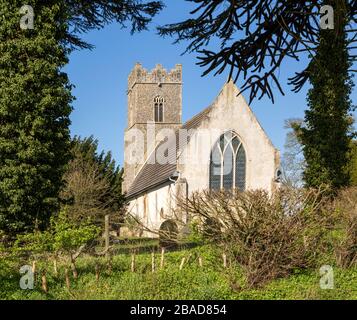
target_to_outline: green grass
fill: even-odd
[[[78,259],[79,278],[75,280],[71,278],[71,290],[66,289],[64,273],[64,264],[60,265],[60,274],[56,278],[53,273],[53,264],[39,263],[38,270],[46,268],[49,293],[45,294],[41,291],[40,277],[37,277],[34,290],[22,290],[19,286],[20,275],[19,271],[21,264],[17,261],[13,261],[2,259],[0,263],[0,299],[140,299],[215,299],[219,300],[230,299],[357,299],[357,269],[345,270],[334,268],[334,276],[335,288],[330,290],[321,290],[319,284],[320,278],[318,270],[299,272],[287,278],[273,281],[262,288],[253,290],[245,288],[243,272],[237,267],[223,269],[219,251],[207,246],[168,252],[165,255],[165,266],[161,271],[158,266],[156,272],[152,274],[151,265],[151,254],[144,251],[136,256],[136,272],[130,272],[131,256],[127,253],[121,253],[113,257],[112,270],[108,270],[106,260],[102,258],[85,257]],[[100,263],[101,270],[99,281],[95,281],[95,263]],[[188,262],[184,265],[183,270],[178,270],[183,257],[189,258]],[[198,266],[198,255],[203,258],[203,267]],[[159,264],[160,254],[156,253],[156,264]],[[125,252],[125,249],[132,249],[131,245],[118,252]]]

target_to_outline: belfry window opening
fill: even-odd
[[[154,101],[154,121],[157,122],[163,122],[164,120],[163,111],[164,113],[164,100],[162,97],[158,96],[157,96]]]

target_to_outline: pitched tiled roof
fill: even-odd
[[[176,154],[172,155],[172,158],[169,158],[167,164],[161,164],[157,163],[154,158],[159,147],[167,141],[167,140],[162,141],[156,146],[155,151],[149,157],[147,161],[139,172],[135,178],[126,195],[127,199],[131,199],[143,192],[147,191],[164,183],[169,181],[170,176],[177,170],[177,157],[179,142],[178,138],[179,140],[178,129],[175,134],[176,136]],[[181,128],[189,130],[192,129],[197,128],[202,121],[207,117],[213,105],[211,105],[185,123]]]

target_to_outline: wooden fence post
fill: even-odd
[[[37,278],[36,277],[36,260],[34,260],[32,264],[32,271],[34,282]]]
[[[164,266],[164,260],[165,248],[163,247],[162,246],[161,253],[160,268],[162,269]]]
[[[203,265],[202,257],[199,257],[198,259],[199,267],[202,267]]]
[[[135,251],[133,251],[131,258],[131,272],[135,272]]]
[[[182,270],[185,262],[186,260],[185,256],[183,259],[182,257],[181,263],[179,269]]]
[[[44,271],[43,270],[42,279],[42,287],[43,291],[47,294],[48,293],[48,289],[46,276],[46,272]]]
[[[151,258],[152,266],[152,273],[156,272],[155,271],[155,254],[156,253],[152,252],[152,257],[151,255],[152,260]]]
[[[65,276],[66,286],[69,291],[70,289],[70,281],[68,269],[67,267],[65,270]]]
[[[223,262],[223,267],[226,268],[227,268],[227,257],[226,253],[224,253],[222,254]]]
[[[95,268],[96,277],[96,281],[99,281],[99,267],[98,263],[96,263]]]
[[[54,273],[56,277],[58,276],[58,272],[57,259],[55,258],[53,262],[54,264]]]

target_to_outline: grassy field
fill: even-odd
[[[41,277],[37,276],[34,290],[22,290],[19,285],[21,264],[14,261],[2,259],[0,263],[0,299],[130,299],[215,299],[219,300],[228,299],[357,299],[357,269],[345,270],[334,268],[334,289],[326,290],[319,289],[320,276],[318,270],[299,272],[287,278],[273,281],[262,288],[252,290],[246,288],[243,274],[239,267],[229,266],[224,269],[219,251],[207,246],[200,246],[167,252],[165,256],[164,268],[160,269],[160,252],[155,255],[156,271],[152,272],[152,256],[150,252],[150,247],[156,247],[154,242],[136,255],[135,273],[131,271],[131,257],[127,250],[132,250],[135,245],[120,246],[112,260],[112,268],[108,268],[107,261],[103,258],[83,257],[78,259],[77,264],[79,276],[76,280],[71,277],[70,291],[66,286],[64,271],[65,267],[63,263],[59,265],[59,274],[55,276],[53,270],[53,264],[38,263],[37,268],[40,272],[46,268],[48,288],[48,294],[44,293],[41,288]],[[95,273],[95,264],[100,265],[100,275],[97,281]],[[181,271],[180,267],[182,258],[187,258]],[[199,266],[198,257],[202,257],[202,266]]]

